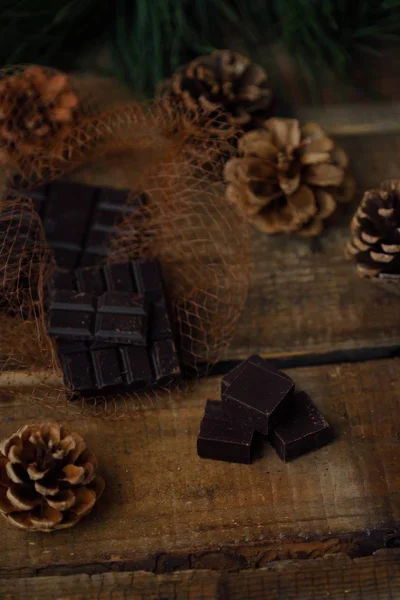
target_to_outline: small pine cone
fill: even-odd
[[[96,457],[86,448],[84,440],[79,436],[56,424],[26,425],[9,438],[2,441],[0,445],[0,511],[10,523],[22,529],[49,532],[54,530],[72,527],[85,515],[89,513],[104,489],[104,480],[96,473],[97,465]]]
[[[79,99],[72,90],[70,81],[67,76],[61,73],[52,72],[40,67],[32,66],[0,80],[0,161],[6,164],[18,163],[21,157],[33,155],[42,147],[48,147],[67,138],[70,133],[73,125],[77,118]]]
[[[226,198],[240,209],[252,223],[262,231],[269,234],[286,233],[296,233],[303,236],[315,236],[320,234],[323,228],[323,221],[333,214],[338,203],[350,201],[354,193],[354,181],[347,173],[348,160],[344,151],[336,146],[319,125],[310,122],[302,127],[296,119],[271,118],[265,122],[263,127],[247,133],[239,140],[238,147],[239,157],[231,159],[225,166],[224,175],[227,183]]]
[[[347,253],[356,260],[358,273],[363,277],[396,276],[400,276],[400,180],[391,180],[382,183],[378,189],[366,191],[354,216],[351,225],[352,235],[347,247]]]
[[[218,50],[208,55],[198,57],[187,65],[178,68],[170,79],[162,83],[159,89],[159,95],[179,99],[187,109],[195,113],[199,108],[209,114],[216,113],[216,124],[208,119],[208,128],[223,129],[223,121],[227,120],[230,125],[246,129],[250,129],[261,123],[268,115],[266,111],[271,103],[271,91],[267,86],[267,74],[261,66],[253,63],[245,56],[229,50]]]

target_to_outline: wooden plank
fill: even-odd
[[[325,598],[336,600],[347,598],[353,600],[390,600],[400,597],[400,555],[398,550],[386,551],[377,552],[374,556],[352,560],[345,556],[315,560],[297,561],[286,563],[275,563],[272,568],[231,574],[227,576],[222,588],[228,600],[241,600],[245,599],[260,600],[267,598],[271,600],[321,600]]]
[[[4,524],[0,574],[64,573],[76,568],[95,569],[124,564],[130,569],[171,570],[179,568],[216,566],[238,568],[282,557],[341,551],[346,546],[348,551],[357,552],[358,544],[371,539],[370,531],[396,528],[400,518],[398,453],[400,358],[353,364],[299,368],[288,371],[300,389],[307,389],[335,429],[336,439],[331,445],[291,463],[283,464],[268,445],[252,466],[208,461],[196,457],[196,436],[206,398],[219,397],[220,378],[201,379],[187,394],[166,396],[133,411],[131,420],[120,422],[86,419],[69,411],[62,413],[31,404],[29,395],[3,398],[0,409],[2,435],[7,436],[25,423],[51,418],[66,422],[85,437],[98,458],[107,483],[106,491],[92,514],[76,528],[49,535],[23,533]]]
[[[319,238],[312,240],[286,236],[267,236],[255,231],[253,237],[253,256],[254,264],[248,301],[238,325],[236,336],[225,354],[225,359],[240,359],[256,351],[268,357],[285,357],[372,348],[396,346],[400,345],[400,305],[395,296],[370,281],[362,280],[356,275],[353,263],[345,258],[344,252],[349,233],[349,224],[355,204]],[[354,172],[359,188],[359,197],[363,190],[376,185],[383,179],[395,177],[399,174],[397,157],[400,153],[400,137],[395,135],[342,136],[339,141],[352,159]]]
[[[296,109],[296,116],[301,122],[314,121],[318,122],[330,135],[367,135],[376,133],[380,134],[387,133],[391,134],[400,132],[400,102],[383,102],[381,103],[371,103],[333,104],[316,107],[300,107]]]
[[[224,355],[225,359],[241,359],[256,351],[268,357],[295,357],[313,354],[323,355],[335,352],[349,352],[366,348],[391,349],[400,345],[400,305],[388,291],[369,281],[359,279],[355,272],[354,265],[345,258],[344,251],[349,232],[349,224],[356,202],[341,217],[336,219],[320,238],[313,240],[287,236],[267,236],[255,231],[253,237],[253,270],[247,304],[238,324],[237,333]],[[352,166],[359,188],[358,198],[364,189],[377,185],[381,180],[399,175],[396,157],[400,155],[400,137],[394,134],[370,135],[342,136],[339,141],[352,159]],[[119,157],[105,169],[103,165],[92,165],[75,174],[73,178],[90,183],[114,185],[116,180],[123,187],[135,185],[127,166],[132,158],[128,156],[124,161]]]
[[[0,579],[0,594],[3,600],[16,600],[28,597],[32,600],[50,600],[56,597],[71,600],[85,600],[92,597],[101,600],[195,600],[289,600],[319,600],[327,597],[333,600],[347,598],[354,600],[391,600],[400,597],[400,550],[382,550],[371,556],[352,560],[345,555],[331,556],[320,559],[289,561],[271,564],[267,568],[229,573],[207,570],[184,571],[168,575],[158,575],[142,572],[110,572],[94,575],[85,574],[65,576],[53,576],[32,578]]]
[[[340,135],[337,139],[347,152],[352,162],[352,169],[358,185],[357,199],[342,214],[337,216],[321,237],[315,240],[288,236],[267,236],[255,231],[253,235],[253,269],[247,305],[239,322],[236,336],[224,355],[225,359],[241,359],[256,351],[268,357],[288,357],[336,352],[346,352],[366,348],[392,347],[400,345],[400,304],[393,301],[393,295],[372,282],[359,279],[355,272],[354,265],[345,258],[344,251],[349,234],[349,223],[360,196],[365,189],[379,184],[381,180],[398,176],[398,162],[396,158],[400,153],[400,137],[395,133],[370,133],[363,135]],[[101,164],[89,166],[73,175],[74,179],[99,185],[115,185],[116,180],[121,188],[134,185],[132,172],[128,168],[131,160],[130,156],[109,161],[106,168]],[[359,120],[382,119],[383,107],[374,105],[361,113],[358,107],[339,107],[337,120],[347,123]],[[319,120],[321,113],[317,109],[307,112],[307,118]]]

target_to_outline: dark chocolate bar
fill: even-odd
[[[42,221],[47,241],[54,252],[56,262],[60,268],[72,269],[81,266],[90,266],[100,263],[107,254],[109,242],[114,233],[116,225],[122,221],[125,215],[137,212],[146,201],[145,196],[140,194],[132,201],[128,200],[130,191],[107,188],[102,188],[68,182],[53,182],[48,185],[30,192],[23,192],[31,198]],[[11,193],[16,196],[16,191]]]
[[[253,362],[246,361],[236,376],[228,385],[222,394],[222,406],[227,417],[243,423],[266,436],[274,424],[285,417],[294,394],[294,385],[292,381],[276,372],[270,370],[261,363],[257,364]]]
[[[304,392],[299,392],[295,396],[291,404],[290,411],[285,420],[274,427],[269,438],[279,457],[284,461],[289,461],[311,450],[317,449],[331,441],[333,436],[331,428],[319,410],[308,395]]]
[[[222,409],[221,402],[213,400],[207,400],[204,417],[201,422],[197,440],[197,452],[200,457],[247,464],[251,463],[252,451],[253,431],[242,423],[228,419]]]
[[[72,271],[56,271],[49,284],[49,333],[57,338],[57,347],[66,382],[69,387],[84,394],[115,393],[152,386],[165,384],[180,377],[180,369],[159,266],[154,258],[98,268],[83,268]],[[89,318],[83,310],[89,306],[93,307]],[[139,272],[142,280],[138,283],[135,275]],[[139,289],[146,294],[138,294]]]

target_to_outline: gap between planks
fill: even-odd
[[[321,559],[295,560],[272,563],[267,568],[235,572],[221,572],[217,570],[204,570],[182,571],[172,574],[156,575],[145,572],[107,572],[96,575],[84,574],[30,578],[0,579],[0,595],[5,600],[17,600],[28,597],[32,600],[53,600],[55,596],[75,600],[82,600],[88,598],[132,600],[265,600],[318,600],[323,597],[373,600],[377,599],[388,600],[400,597],[400,550],[385,550],[376,552],[373,556],[353,560],[344,555],[328,556]]]

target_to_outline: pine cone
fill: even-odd
[[[162,83],[159,89],[159,95],[180,99],[185,107],[194,112],[200,108],[209,113],[215,111],[218,115],[216,119],[215,128],[222,127],[224,118],[232,125],[250,129],[263,121],[267,115],[265,111],[269,107],[271,100],[271,91],[267,86],[267,74],[261,66],[253,63],[245,56],[229,50],[218,50],[208,55],[199,57],[188,64],[177,69],[172,78]]]
[[[239,157],[231,159],[225,166],[224,175],[228,184],[226,192],[227,200],[237,205],[259,229],[269,234],[282,233],[297,233],[304,236],[312,236],[319,235],[323,228],[323,221],[335,211],[338,202],[347,202],[354,194],[354,182],[347,173],[348,160],[344,151],[336,146],[319,125],[311,122],[301,127],[296,119],[271,118],[264,123],[264,127],[247,133],[240,139],[238,145]]]
[[[378,189],[366,191],[354,216],[351,224],[352,236],[347,248],[347,253],[357,261],[357,269],[361,276],[368,277],[377,277],[384,274],[393,275],[400,275],[400,180],[391,180],[382,183]]]
[[[85,515],[89,513],[104,489],[104,479],[96,474],[97,462],[94,456],[86,447],[84,440],[79,436],[56,424],[26,425],[9,438],[2,441],[0,445],[0,511],[10,523],[22,529],[50,532],[54,530],[72,527]]]
[[[65,139],[69,134],[77,115],[78,99],[76,95],[72,90],[70,82],[65,74],[50,72],[40,67],[32,66],[23,71],[7,77],[0,81],[0,160],[6,164],[18,162],[19,157],[34,154],[39,147],[51,145],[56,141]]]

